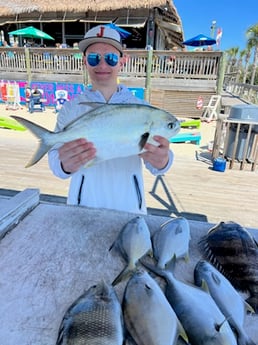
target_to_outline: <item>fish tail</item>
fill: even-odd
[[[174,255],[170,262],[166,264],[164,268],[157,266],[159,265],[155,266],[152,264],[148,263],[148,262],[141,259],[139,260],[141,264],[152,272],[159,276],[166,278],[169,274],[173,275],[174,270],[176,262],[176,256]]]
[[[112,286],[114,286],[118,284],[124,280],[128,278],[133,275],[133,274],[136,269],[136,267],[133,269],[128,266],[126,266],[118,275],[113,281],[112,284]]]
[[[38,162],[49,150],[53,145],[49,143],[49,136],[54,133],[50,131],[26,119],[20,117],[14,116],[10,116],[13,118],[24,126],[32,132],[32,134],[36,136],[39,140],[39,146],[38,148],[29,162],[27,163],[26,168],[32,166]]]
[[[153,266],[155,265],[148,263],[150,262],[145,261],[142,259],[139,260],[142,265],[149,270],[154,273],[160,276],[164,276],[165,272],[166,271],[162,268],[158,266]]]

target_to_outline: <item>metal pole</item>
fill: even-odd
[[[211,28],[210,26],[211,31],[210,32],[210,36],[213,38],[215,38],[216,22],[216,20],[213,20],[212,23]]]

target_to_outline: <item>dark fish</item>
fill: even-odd
[[[252,306],[256,313],[258,313],[258,246],[255,240],[247,230],[240,225],[234,222],[220,222],[219,224],[209,230],[208,235],[203,236],[199,242],[199,247],[204,256],[229,280],[236,289],[245,292],[249,292],[250,295],[246,301],[246,302]]]
[[[60,326],[56,345],[122,345],[124,337],[123,334],[123,326],[122,309],[114,289],[111,285],[103,281],[98,284],[91,287],[70,306],[66,312]]]

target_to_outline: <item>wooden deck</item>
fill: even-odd
[[[212,170],[211,153],[207,150],[208,144],[214,137],[216,122],[208,123],[202,123],[200,131],[202,139],[199,146],[193,143],[172,143],[171,147],[175,154],[174,165],[166,175],[158,178],[153,177],[148,171],[144,171],[147,206],[150,214],[161,215],[182,215],[191,220],[204,221],[211,223],[216,223],[220,221],[235,221],[246,227],[258,228],[258,215],[257,211],[258,199],[257,186],[258,188],[257,171],[251,171],[248,164],[242,172],[236,165],[234,169],[228,169],[224,172],[219,172]],[[8,198],[12,195],[27,188],[40,188],[42,201],[64,202],[67,194],[69,181],[60,180],[53,176],[48,167],[46,156],[36,165],[28,169],[24,167],[34,151],[36,144],[36,139],[28,132],[19,132],[0,128],[0,152],[1,156],[0,167],[1,182],[0,187],[0,198]],[[53,128],[56,116],[51,108],[45,112],[29,114],[26,110],[16,111],[14,115],[22,115],[51,129]],[[10,115],[15,112],[5,110],[4,106],[0,105],[1,115]]]

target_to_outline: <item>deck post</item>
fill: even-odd
[[[27,75],[28,86],[30,86],[32,80],[31,73],[30,57],[30,53],[29,49],[25,47],[25,59],[26,63]]]
[[[150,101],[150,97],[151,79],[152,65],[153,55],[153,51],[151,48],[149,51],[148,49],[147,64],[146,74],[145,89],[145,101],[146,99],[149,103]]]
[[[219,63],[219,67],[217,83],[217,94],[221,94],[223,90],[223,86],[225,73],[226,67],[226,57],[224,52],[222,52],[222,55]]]

